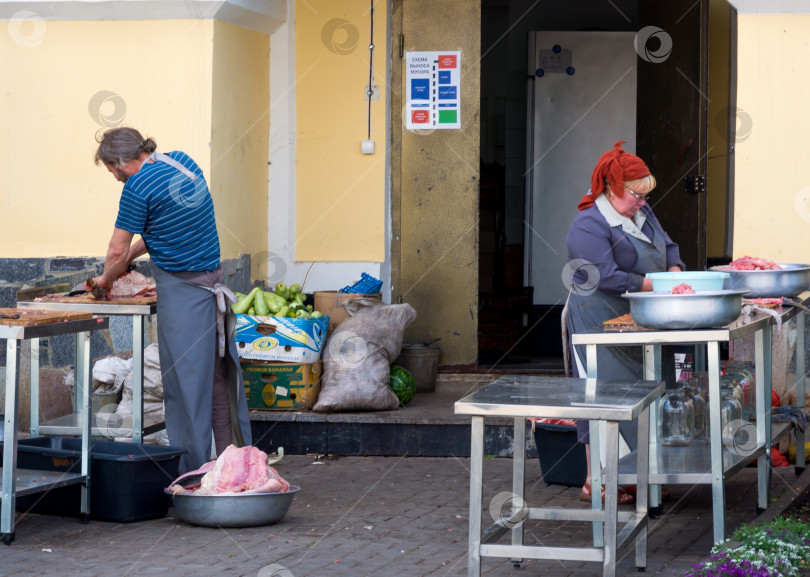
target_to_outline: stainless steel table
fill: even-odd
[[[116,426],[116,436],[125,436],[130,433],[134,442],[141,443],[144,436],[163,429],[166,424],[156,421],[145,424],[143,414],[143,374],[144,340],[145,335],[144,318],[156,313],[156,305],[115,304],[111,303],[74,303],[52,302],[46,301],[23,301],[17,303],[17,307],[41,310],[87,312],[97,315],[123,315],[132,317],[133,331],[133,412],[131,428]],[[36,438],[39,434],[54,435],[75,435],[79,433],[79,419],[78,412],[40,424],[32,411],[31,436]],[[32,368],[31,395],[31,404],[38,403],[39,383]],[[38,339],[31,339],[31,358],[38,360],[39,343]],[[107,435],[107,427],[99,427],[93,426],[92,435]],[[74,398],[74,410],[81,391],[77,388]]]
[[[687,447],[666,447],[659,445],[657,438],[657,415],[655,409],[650,413],[650,459],[651,507],[657,507],[660,500],[660,484],[712,484],[714,542],[725,540],[725,504],[724,481],[757,458],[758,472],[758,508],[765,510],[769,504],[770,449],[774,441],[792,430],[789,424],[771,425],[772,356],[771,328],[776,321],[772,316],[756,312],[748,318],[742,317],[724,328],[691,330],[603,329],[572,335],[573,345],[586,345],[587,377],[597,378],[597,346],[611,345],[644,346],[644,379],[655,380],[661,379],[661,346],[672,344],[706,345],[708,363],[710,424],[707,442],[695,442]],[[740,422],[747,441],[738,444],[723,442],[720,418],[720,343],[746,336],[754,333],[755,343],[756,423]],[[794,307],[777,308],[783,324],[797,315],[797,398],[804,400],[804,313]],[[598,427],[591,427],[591,453],[592,490],[597,494],[601,478],[599,459]],[[635,483],[635,454],[630,454],[620,461],[619,483]],[[802,450],[797,459],[797,467],[804,466],[804,434],[799,437]],[[810,294],[804,293],[797,301],[806,303]]]
[[[108,318],[99,317],[29,326],[0,325],[0,339],[6,339],[5,413],[2,478],[2,503],[0,507],[0,540],[9,545],[15,538],[15,517],[16,497],[40,492],[61,486],[82,483],[81,498],[81,510],[83,521],[89,520],[90,455],[90,416],[91,408],[90,385],[90,331],[108,328]],[[17,424],[21,341],[50,337],[64,334],[75,334],[76,359],[75,363],[76,387],[81,386],[82,394],[80,403],[82,450],[81,473],[68,473],[17,469],[17,445],[18,441]],[[31,379],[33,383],[39,369],[38,357],[31,352]],[[30,417],[34,419],[39,405]]]
[[[481,557],[512,558],[516,566],[525,558],[602,562],[604,576],[615,576],[616,558],[635,544],[635,563],[638,568],[646,567],[647,505],[647,454],[649,426],[649,405],[661,396],[664,386],[662,382],[608,382],[595,379],[573,379],[518,375],[503,377],[455,403],[455,413],[472,415],[471,434],[470,495],[468,577],[481,577]],[[529,508],[524,499],[525,471],[525,430],[527,417],[585,419],[605,422],[607,450],[605,509],[601,510],[601,492],[596,488],[593,509]],[[510,494],[496,496],[489,510],[497,509],[498,518],[481,538],[483,486],[484,417],[514,417],[513,489]],[[523,522],[528,520],[592,521],[595,532],[604,526],[604,547],[570,547],[528,546],[523,544]],[[619,422],[637,420],[640,448],[636,462],[639,491],[635,511],[618,511],[618,476]],[[511,545],[491,542],[511,530]],[[500,506],[512,502],[508,515],[500,515]],[[620,521],[625,523],[620,532],[617,525]]]

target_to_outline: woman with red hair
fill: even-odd
[[[570,334],[601,328],[604,321],[629,313],[629,304],[620,296],[624,292],[652,291],[652,281],[644,277],[646,273],[685,270],[678,247],[664,231],[647,202],[657,183],[643,160],[622,150],[623,141],[618,141],[613,149],[603,154],[593,170],[590,189],[580,202],[567,237],[569,265],[573,271],[569,296],[563,316]],[[639,380],[643,377],[640,347],[599,347],[597,353],[598,374],[600,378],[612,380]],[[572,347],[575,376],[586,377],[584,347]],[[635,423],[623,423],[622,435],[633,450],[636,438]],[[579,438],[589,456],[588,423],[582,420],[578,425]],[[662,355],[664,376],[674,378],[674,364],[670,355]],[[619,503],[632,503],[635,499],[631,488],[620,488]],[[580,498],[591,501],[589,466],[587,476]]]

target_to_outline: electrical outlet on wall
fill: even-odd
[[[362,154],[373,154],[374,152],[375,144],[373,140],[364,140],[361,144],[361,150]]]

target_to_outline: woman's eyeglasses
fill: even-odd
[[[645,201],[649,198],[649,193],[639,193],[631,189],[626,187],[625,190],[629,192],[633,197],[639,201]]]

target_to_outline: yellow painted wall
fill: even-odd
[[[810,185],[806,173],[810,151],[810,116],[806,113],[810,82],[810,15],[739,15],[738,20],[738,116],[749,118],[750,135],[738,134],[736,149],[735,176],[734,257],[750,254],[782,262],[810,263]]]
[[[372,101],[371,139],[375,141],[375,154],[361,155],[361,141],[368,139],[368,104],[363,95],[369,79],[370,2],[365,0],[298,0],[295,7],[297,161],[296,172],[296,259],[300,261],[363,261],[382,262],[385,258],[385,179],[386,157],[385,127],[386,77],[386,35],[387,1],[374,1],[374,82],[380,87],[380,99]]]
[[[0,235],[0,257],[104,256],[116,216],[121,187],[104,168],[93,164],[96,132],[122,123],[155,138],[159,151],[184,150],[202,167],[213,193],[224,259],[266,248],[267,134],[267,83],[269,43],[266,36],[209,20],[68,22],[41,20],[10,31],[0,35]],[[232,207],[233,198],[243,205],[247,195],[254,195],[257,206],[246,212]]]
[[[215,21],[214,27],[213,81],[210,185],[216,202],[216,211],[222,253],[228,255],[266,251],[267,241],[269,114],[269,37],[231,24]],[[261,262],[253,261],[251,278],[259,278]]]
[[[210,154],[212,21],[88,22],[40,21],[43,31],[39,43],[28,47],[24,36],[19,44],[11,34],[0,34],[0,121],[3,133],[0,150],[0,257],[28,257],[104,255],[116,216],[121,185],[102,167],[94,166],[95,132],[104,129],[104,121],[115,126],[120,120],[155,138],[161,151],[182,149],[195,158],[208,176]],[[93,98],[103,90],[111,93],[97,105]]]

